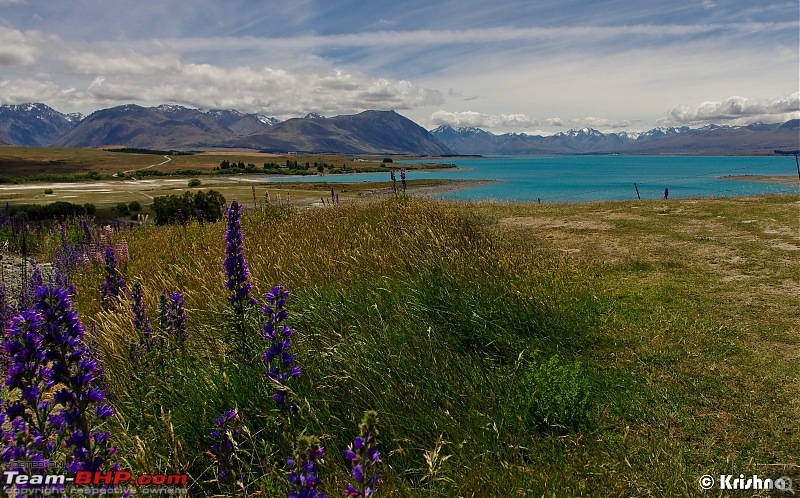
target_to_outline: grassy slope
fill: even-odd
[[[425,489],[433,496],[594,495],[702,495],[696,480],[703,474],[797,475],[800,432],[796,385],[800,376],[798,324],[798,196],[564,205],[453,204],[413,201],[248,217],[245,221],[246,254],[259,294],[282,281],[294,291],[289,304],[298,333],[294,351],[306,374],[296,390],[302,400],[299,424],[322,437],[330,455],[323,469],[329,496],[347,479],[341,449],[353,435],[361,410],[377,409],[383,418],[384,489],[399,496],[417,496]],[[148,229],[129,235],[133,259],[127,272],[142,279],[153,310],[155,294],[164,288],[184,290],[190,315],[190,352],[167,366],[168,372],[131,383],[125,348],[132,326],[116,314],[100,312],[92,296],[100,275],[82,275],[78,303],[83,317],[95,316],[117,400],[120,453],[134,470],[190,471],[195,497],[216,492],[208,459],[202,455],[213,418],[236,404],[254,436],[252,464],[262,470],[250,486],[272,496],[280,480],[282,444],[258,361],[242,364],[227,347],[221,313],[225,298],[221,270],[223,226],[203,227]],[[546,422],[541,413],[546,404],[578,413],[572,418],[553,413]],[[580,404],[566,394],[591,391],[590,403]],[[543,368],[553,358],[565,368]],[[547,389],[559,385],[564,399]],[[560,374],[566,371],[580,372],[580,378]]]
[[[0,176],[13,178],[41,174],[63,175],[96,172],[102,175],[110,175],[124,171],[144,168],[156,164],[153,169],[164,172],[171,172],[190,169],[209,173],[223,161],[251,163],[260,168],[266,163],[276,163],[284,166],[287,160],[296,161],[300,164],[310,163],[310,171],[316,171],[312,164],[324,162],[337,168],[345,164],[349,170],[372,170],[383,166],[382,157],[374,156],[363,156],[357,162],[356,157],[349,155],[319,154],[268,154],[245,150],[239,151],[212,151],[188,155],[179,155],[169,156],[170,161],[162,164],[166,160],[162,155],[113,152],[99,148],[47,148],[4,146],[0,148]],[[447,167],[447,164],[429,164],[427,165],[403,165],[405,169]]]

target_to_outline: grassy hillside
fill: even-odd
[[[166,157],[156,154],[126,153],[100,148],[48,148],[5,146],[0,149],[0,177],[17,178],[34,177],[38,175],[84,175],[91,172],[106,176],[127,172],[127,177],[136,177],[137,170],[154,170],[166,173],[174,173],[183,170],[192,170],[209,173],[223,161],[251,163],[261,170],[264,163],[274,163],[285,166],[287,160],[294,161],[301,165],[309,164],[309,172],[316,173],[315,163],[326,165],[326,170],[339,169],[344,165],[348,171],[389,171],[382,162],[384,156],[361,156],[326,154],[273,154],[261,153],[251,150],[219,150],[195,153],[190,155],[171,155]],[[432,163],[424,165],[402,165],[405,169],[448,167],[453,165]]]
[[[184,346],[143,366],[130,360],[128,345],[136,336],[128,304],[108,312],[98,301],[102,267],[77,275],[77,307],[85,323],[92,321],[117,413],[109,425],[123,467],[138,472],[189,473],[191,496],[230,495],[207,454],[214,419],[235,406],[243,423],[238,465],[250,474],[245,491],[266,496],[284,496],[288,434],[302,430],[319,437],[327,452],[320,474],[329,497],[339,494],[350,477],[342,451],[353,440],[363,410],[378,411],[382,459],[380,491],[389,496],[704,496],[697,480],[704,474],[798,475],[800,433],[797,385],[800,378],[799,295],[798,196],[768,197],[563,205],[473,204],[395,200],[323,210],[250,212],[243,218],[245,253],[254,284],[253,295],[261,298],[277,282],[293,291],[286,304],[293,328],[292,351],[304,374],[289,385],[300,412],[288,421],[271,400],[273,388],[264,377],[259,309],[253,309],[238,326],[227,309],[223,270],[224,223],[139,229],[126,234],[132,259],[122,270],[128,282],[141,281],[152,321],[161,289],[182,291],[186,301],[189,337]]]

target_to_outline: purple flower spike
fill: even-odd
[[[179,346],[183,345],[185,341],[189,336],[186,325],[187,318],[185,310],[185,304],[184,299],[181,293],[176,291],[170,294],[169,303],[169,307],[167,315],[169,323],[169,333],[176,339]]]
[[[133,345],[131,353],[131,360],[140,360],[142,356],[151,348],[154,340],[154,334],[148,318],[146,314],[146,307],[144,303],[144,294],[140,281],[133,284],[131,297],[132,306],[132,310],[134,317],[134,327],[138,335],[138,345]]]
[[[255,305],[257,301],[249,296],[252,288],[248,266],[244,257],[244,251],[243,238],[241,226],[242,206],[233,200],[228,210],[227,228],[225,237],[226,245],[225,258],[223,262],[226,278],[225,287],[232,292],[228,299],[237,315],[242,315],[247,305]]]
[[[117,267],[117,262],[114,247],[107,247],[105,253],[105,278],[101,285],[101,296],[106,306],[112,308],[114,307],[113,300],[119,296],[125,288],[125,282]]]
[[[268,341],[268,346],[263,358],[267,366],[266,376],[280,386],[273,395],[273,400],[279,407],[292,413],[297,412],[297,406],[286,402],[286,393],[282,388],[289,379],[301,376],[301,369],[294,364],[294,355],[288,351],[291,346],[290,338],[293,333],[293,329],[282,322],[288,318],[288,312],[285,308],[286,300],[291,292],[282,285],[278,285],[265,295],[266,303],[263,307],[263,312],[267,316],[267,320],[263,327],[263,338]]]
[[[377,467],[380,462],[380,453],[376,448],[377,428],[377,411],[366,411],[360,425],[360,436],[356,437],[353,443],[344,450],[344,456],[351,466],[351,474],[355,485],[348,485],[344,492],[345,496],[357,498],[367,498],[374,494],[379,478]]]
[[[85,331],[75,311],[71,307],[68,291],[64,288],[41,285],[36,288],[32,309],[24,311],[12,319],[1,348],[10,361],[3,382],[15,401],[5,406],[0,415],[0,439],[3,443],[2,460],[6,463],[18,460],[49,462],[52,458],[65,455],[67,473],[82,470],[96,471],[106,467],[109,459],[117,450],[109,444],[109,433],[94,430],[102,420],[114,415],[113,409],[103,401],[107,398],[101,387],[103,380],[102,368],[85,340]]]
[[[240,433],[240,420],[236,411],[232,409],[225,412],[218,418],[214,422],[215,429],[210,434],[212,441],[210,452],[218,470],[218,479],[231,485],[237,480],[242,481],[245,476],[238,471],[238,466],[236,455]]]
[[[318,475],[319,471],[318,460],[324,457],[325,451],[320,445],[318,440],[315,436],[300,435],[294,447],[293,455],[287,459],[287,465],[290,470],[288,477],[291,491],[288,497],[293,498],[326,498],[326,495],[316,488],[321,484],[321,479]]]

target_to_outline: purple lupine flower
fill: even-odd
[[[286,382],[292,378],[298,378],[301,374],[301,370],[298,366],[293,365],[294,357],[289,351],[293,329],[284,323],[289,314],[285,308],[286,300],[291,293],[282,284],[275,287],[269,292],[265,294],[266,303],[262,310],[267,317],[267,321],[263,327],[263,338],[269,342],[268,347],[262,357],[267,366],[266,377],[279,385],[273,396],[273,401],[282,409],[288,410],[292,413],[296,413],[298,407],[287,402],[285,388]]]
[[[198,209],[196,209],[194,215],[195,213],[195,218],[197,219],[200,226],[204,226],[204,214],[202,210]]]
[[[45,345],[50,347],[45,355],[50,362],[54,383],[65,386],[53,394],[53,401],[62,405],[62,410],[55,414],[51,414],[49,420],[62,436],[72,432],[65,445],[73,453],[66,458],[67,471],[74,472],[80,470],[98,471],[116,452],[116,447],[110,446],[106,438],[99,442],[91,443],[99,432],[91,430],[95,421],[101,421],[112,416],[114,411],[110,407],[92,410],[92,406],[104,402],[106,395],[97,383],[103,379],[102,367],[84,342],[85,332],[76,311],[70,309],[71,305],[67,290],[55,287],[43,286],[37,289],[37,298],[34,309],[43,316],[42,332]]]
[[[85,332],[76,312],[72,310],[67,290],[58,287],[40,286],[37,290],[33,308],[23,312],[12,320],[3,348],[11,361],[4,383],[9,390],[19,392],[15,402],[6,407],[4,418],[10,430],[3,436],[4,444],[2,458],[4,462],[20,459],[46,461],[63,454],[69,472],[80,470],[96,471],[103,467],[117,449],[108,443],[109,434],[95,430],[97,423],[112,416],[114,410],[105,404],[106,394],[98,385],[102,375],[102,368],[87,347],[84,338]]]
[[[143,301],[144,297],[144,293],[142,289],[141,283],[138,281],[133,284],[131,297],[132,303],[132,309],[134,316],[134,326],[138,332],[146,336],[152,335],[152,331],[149,320],[146,315],[146,307]]]
[[[168,315],[169,311],[169,297],[166,290],[162,290],[162,292],[159,296],[157,307],[158,311],[158,326],[160,334],[162,337],[167,334],[170,326]]]
[[[118,297],[125,288],[125,283],[123,278],[117,267],[117,262],[114,248],[109,246],[105,251],[105,278],[101,285],[101,296],[105,305],[110,308],[114,308],[113,300]]]
[[[33,271],[30,278],[29,284],[32,289],[35,294],[35,288],[44,285],[44,279],[42,274],[41,269],[35,261],[31,260],[31,263],[33,267]]]
[[[183,212],[181,208],[178,208],[177,210],[177,214],[179,223],[183,226],[185,226],[185,218]]]
[[[84,234],[86,238],[83,242],[88,245],[92,244],[93,239],[92,232],[86,219],[84,218],[82,219],[81,220],[81,226],[83,230]]]
[[[61,234],[61,247],[56,248],[53,264],[53,274],[50,280],[57,286],[68,289],[71,295],[75,295],[75,287],[71,283],[72,277],[83,262],[83,249],[79,242],[77,246],[69,244],[66,231],[66,223],[60,224]]]
[[[236,411],[232,409],[225,412],[218,418],[214,422],[215,428],[210,434],[212,442],[209,448],[210,452],[218,470],[218,479],[229,484],[231,484],[237,480],[243,480],[243,475],[238,471],[238,467],[235,455],[238,448],[238,441],[240,433],[240,420]]]
[[[48,368],[48,363],[42,335],[40,330],[43,318],[37,311],[25,310],[12,319],[3,342],[3,355],[9,359],[8,369],[4,377],[4,385],[11,391],[17,390],[20,394],[19,399],[7,404],[3,418],[8,424],[9,430],[3,435],[4,444],[0,454],[4,464],[23,457],[50,458],[53,451],[53,438],[52,429],[46,422],[52,406],[41,398],[47,393],[40,387],[50,388],[54,385],[52,369]]]
[[[369,410],[365,412],[360,426],[360,436],[355,438],[353,444],[348,446],[344,451],[344,456],[351,466],[351,474],[355,485],[348,485],[344,492],[345,496],[357,498],[367,498],[373,495],[379,483],[379,476],[377,467],[380,462],[380,454],[376,446],[376,439],[378,435],[377,424],[377,412]]]
[[[187,318],[185,308],[185,303],[183,295],[179,292],[175,291],[170,294],[167,314],[169,335],[173,337],[177,342],[179,346],[183,346],[184,342],[189,336],[186,325]]]
[[[287,459],[287,465],[290,470],[288,477],[291,490],[289,496],[291,498],[326,498],[325,494],[316,488],[321,484],[321,479],[318,475],[319,469],[317,462],[325,455],[324,449],[320,446],[319,441],[315,436],[300,435],[295,445],[292,456]]]
[[[130,357],[131,361],[141,360],[143,354],[151,348],[155,341],[155,337],[148,318],[146,314],[146,307],[144,303],[144,293],[142,289],[141,283],[138,281],[133,284],[131,296],[132,311],[134,316],[134,327],[137,332],[138,338],[138,344],[132,345]]]
[[[175,339],[178,345],[182,346],[184,342],[189,336],[186,325],[187,318],[185,308],[185,302],[182,294],[176,291],[169,293],[164,289],[159,297],[158,306],[158,314],[159,340],[161,344],[162,353],[167,343],[171,343]]]
[[[232,293],[228,300],[237,316],[241,318],[247,305],[254,305],[258,302],[250,296],[251,286],[248,266],[244,257],[244,249],[241,225],[242,206],[233,200],[228,210],[227,227],[225,238],[226,244],[225,257],[223,265],[227,279],[225,285]]]

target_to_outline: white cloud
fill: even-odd
[[[659,120],[660,123],[667,124],[695,125],[713,123],[722,123],[744,125],[760,121],[769,122],[781,122],[800,117],[800,91],[789,95],[770,100],[766,99],[754,99],[737,96],[733,96],[721,101],[713,101],[705,102],[696,107],[676,106],[671,109],[666,117]]]
[[[633,125],[633,121],[625,120],[590,117],[566,120],[557,117],[547,118],[534,118],[524,114],[506,114],[492,115],[472,111],[458,112],[449,112],[440,110],[433,113],[429,121],[435,125],[449,125],[455,127],[477,127],[485,129],[524,129],[541,126],[582,128],[587,127],[609,129],[627,128]],[[542,134],[539,130],[536,134]]]
[[[593,117],[587,117],[585,118],[572,120],[570,125],[580,125],[583,127],[589,127],[601,129],[622,129],[630,127],[634,124],[634,122],[626,119],[613,119]]]
[[[178,62],[161,67],[157,64],[134,71],[128,71],[129,65],[120,60],[115,66],[119,71],[95,78],[86,91],[101,102],[118,103],[133,101],[149,103],[171,102],[201,108],[234,108],[242,111],[264,113],[281,117],[288,117],[312,111],[328,115],[357,112],[368,109],[408,109],[422,105],[442,103],[442,97],[437,91],[418,87],[407,81],[397,81],[384,78],[371,78],[364,75],[336,70],[302,69],[293,71],[265,68],[257,70],[246,67],[229,69],[207,64],[182,64]]]
[[[65,90],[60,89],[57,84],[50,81],[37,79],[20,79],[18,80],[0,80],[0,103],[5,104],[17,104],[25,102],[39,102],[48,103],[59,99],[72,90],[71,89]]]
[[[443,18],[439,15],[450,6],[419,3],[419,8],[366,9],[339,19],[336,6],[302,0],[262,12],[227,8],[209,1],[185,16],[168,16],[174,1],[143,5],[124,16],[118,16],[118,1],[88,0],[70,8],[44,9],[57,3],[35,2],[7,9],[0,22],[0,100],[39,100],[65,111],[87,111],[128,102],[150,105],[171,102],[201,108],[221,107],[288,117],[315,111],[326,115],[351,113],[366,109],[397,109],[424,126],[446,123],[458,126],[479,126],[496,131],[556,130],[561,127],[612,129],[651,128],[673,104],[713,101],[709,107],[674,107],[664,119],[676,122],[704,122],[718,115],[731,122],[763,115],[778,121],[780,113],[740,112],[720,99],[733,95],[771,97],[797,86],[796,22],[787,21],[797,10],[796,2],[756,8],[769,12],[734,9],[716,0],[693,0],[677,6],[696,15],[679,17],[674,5],[631,9],[622,2],[574,11],[548,5],[537,9],[522,8],[520,3],[484,5],[477,3]],[[88,18],[104,21],[86,24]]]
[[[320,64],[314,66],[281,68],[239,66],[229,67],[204,63],[187,63],[177,52],[158,44],[145,44],[138,50],[113,44],[70,43],[55,37],[46,37],[37,32],[23,32],[0,25],[0,65],[13,66],[16,74],[7,74],[0,85],[0,101],[10,103],[40,100],[60,109],[90,112],[100,107],[133,102],[156,105],[167,102],[202,108],[231,108],[249,112],[258,112],[286,118],[313,111],[328,115],[353,113],[369,109],[410,109],[425,105],[440,105],[444,101],[441,93],[432,89],[420,87],[406,80],[369,76],[357,71],[339,70]],[[60,71],[61,80],[40,74],[41,67]]]
[[[455,127],[476,127],[492,129],[493,128],[528,128],[542,126],[561,126],[564,122],[558,118],[549,118],[545,119],[533,118],[525,114],[518,113],[514,114],[501,114],[497,115],[487,114],[472,111],[456,112],[449,112],[440,110],[433,113],[430,118],[431,123],[435,125],[449,125]]]
[[[481,44],[500,42],[528,42],[558,40],[568,40],[577,44],[621,37],[643,36],[650,40],[656,37],[673,37],[677,39],[695,35],[718,35],[722,33],[747,33],[796,29],[796,22],[750,22],[748,23],[668,24],[590,25],[579,25],[519,28],[506,26],[457,30],[385,30],[326,35],[302,35],[280,38],[273,38],[254,36],[163,39],[163,43],[186,52],[214,49],[237,50],[285,49],[290,50],[302,50],[316,48],[347,47],[359,47],[370,48],[392,46],[403,47],[425,45]]]
[[[148,75],[159,74],[165,71],[175,71],[179,69],[181,64],[177,55],[166,53],[146,55],[127,49],[118,50],[118,49],[93,50],[89,49],[72,49],[65,52],[61,57],[76,73],[83,75],[113,74],[120,75]]]
[[[37,60],[40,51],[37,45],[41,38],[37,33],[27,33],[6,26],[0,25],[0,66],[24,66],[34,64]]]

